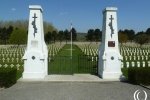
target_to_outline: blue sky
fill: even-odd
[[[148,28],[150,27],[150,0],[1,0],[0,7],[0,20],[11,20],[28,19],[29,15],[29,11],[28,6],[31,5],[41,5],[44,11],[43,14],[44,20],[49,22],[53,24],[56,28],[60,30],[69,29],[70,25],[71,20],[73,24],[73,25],[79,33],[80,32],[86,32],[90,28],[98,28],[102,29],[102,11],[105,7],[114,6],[118,8],[118,28],[121,29],[133,29],[137,32],[138,31],[144,31]]]

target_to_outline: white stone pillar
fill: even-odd
[[[118,39],[118,35],[117,18],[117,12],[116,14],[117,8],[113,7],[108,7],[104,9],[103,14],[103,19],[102,36],[102,41],[99,51],[99,59],[98,72],[99,76],[103,78],[104,79],[118,79],[120,78],[122,74],[121,69],[121,64],[122,56],[120,55]]]
[[[23,57],[24,61],[24,67],[23,78],[26,79],[43,78],[48,74],[48,52],[47,47],[44,40],[43,22],[43,17],[42,15],[43,11],[41,7],[42,6],[36,5],[33,5],[29,6],[30,11],[29,20],[28,33],[28,37],[27,48]]]

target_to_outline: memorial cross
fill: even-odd
[[[32,18],[35,20],[31,22],[33,23],[32,24],[34,29],[34,33],[33,34],[35,38],[35,33],[37,33],[36,20],[36,18],[38,18],[34,12],[34,16]]]
[[[111,14],[111,18],[109,18],[111,22],[109,24],[111,31],[111,39],[113,34],[114,34],[113,23],[114,18],[113,18]]]

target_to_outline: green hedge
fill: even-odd
[[[122,73],[128,80],[128,68],[121,68]]]
[[[0,68],[0,87],[6,87],[6,88],[11,86],[16,83],[17,79],[17,69],[15,68]]]
[[[135,67],[133,68],[129,68],[128,71],[128,79],[130,83],[137,84],[150,85],[150,67],[141,67],[139,68]]]

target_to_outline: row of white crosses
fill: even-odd
[[[17,47],[12,48],[9,46],[5,46],[7,47],[1,47],[0,50],[0,63],[5,63],[3,64],[12,63],[23,63],[22,57],[24,53],[24,47],[19,47],[15,48]]]
[[[8,68],[8,67],[12,68],[16,67],[18,71],[19,69],[20,71],[20,67],[23,67],[23,63],[22,65],[20,64],[0,64],[0,68],[4,67],[2,68]]]
[[[6,56],[6,58],[8,57],[12,58],[10,57],[22,57],[23,55],[23,53],[12,53],[2,54],[1,52],[0,57],[1,57],[5,58]]]
[[[17,63],[22,62],[23,64],[23,60],[20,58],[0,58],[0,62],[5,63]]]
[[[65,44],[63,42],[61,45],[58,43],[54,43],[56,44],[52,44],[48,45],[48,53],[49,57],[54,56],[56,55]]]
[[[54,57],[60,50],[60,49],[66,44],[62,42],[61,44],[59,43],[52,44],[48,45],[48,62],[52,61],[51,60],[51,57]]]
[[[85,55],[96,56],[98,55],[98,44],[92,45],[94,44],[76,44],[81,50]]]
[[[120,50],[121,54],[123,57],[122,67],[136,67],[134,66],[141,67],[146,67],[146,66],[150,67],[150,46],[147,45],[142,47],[142,50],[139,46],[129,45],[131,46],[126,45],[128,46],[124,45],[126,46],[121,46]],[[91,44],[89,43],[82,44],[84,43],[80,44],[77,44],[78,46],[82,51],[85,55],[93,55],[93,56],[98,54],[98,50],[99,44],[93,44],[89,45]]]
[[[150,48],[141,48],[143,49],[139,48],[133,48],[135,47],[130,48],[132,47],[122,46],[120,51],[122,55],[128,55],[126,56],[132,55],[130,56],[135,55],[149,55],[150,51]]]
[[[13,57],[16,58],[14,57],[18,58],[23,56],[25,50],[24,47],[14,48],[6,47],[8,48],[4,47],[6,48],[0,48],[0,57],[6,58],[10,57],[9,58]]]
[[[5,64],[5,68],[7,65],[8,64],[12,64],[17,63],[15,64],[19,63],[17,64],[22,64],[23,62],[22,58],[24,54],[25,50],[25,46],[19,47],[13,47],[13,48],[10,46],[0,46],[0,64],[3,64],[3,68]],[[55,56],[65,44],[66,43],[62,43],[61,45],[58,43],[54,43],[56,44],[52,44],[48,46],[49,55],[49,59],[51,56]]]
[[[131,45],[130,43],[130,47],[127,43],[127,45],[121,46],[120,52],[123,57],[122,67],[128,67],[126,68],[133,67],[150,67],[150,46],[146,45],[147,46],[140,47],[134,44]]]
[[[150,61],[145,62],[147,61],[138,62],[140,61],[133,62],[135,61],[129,62],[128,61],[124,63],[122,61],[122,68],[125,67],[129,68],[130,67],[147,67],[145,66],[150,67]]]
[[[121,50],[120,50],[122,57],[123,55],[123,60],[126,61],[146,61],[150,60],[150,48],[144,48],[140,49],[142,48],[136,48],[138,47],[135,48],[131,47],[133,48],[130,47],[125,46],[121,47]]]
[[[90,58],[91,56],[91,61],[98,61],[98,55],[97,57],[98,53],[98,45],[100,44],[95,44],[91,43],[93,44],[86,42],[88,43],[83,44],[79,43],[76,43],[76,44],[81,50],[84,54],[85,55],[89,56]]]
[[[141,61],[139,60],[144,61],[148,61],[150,58],[148,55],[144,56],[143,55],[133,56],[124,56],[123,54],[123,60],[128,61]]]
[[[7,68],[9,67],[12,68],[16,67],[18,71],[20,68],[21,67],[23,67],[23,62],[22,57],[24,53],[25,49],[25,46],[21,46],[17,47],[16,45],[16,47],[6,46],[0,46],[0,67]]]

